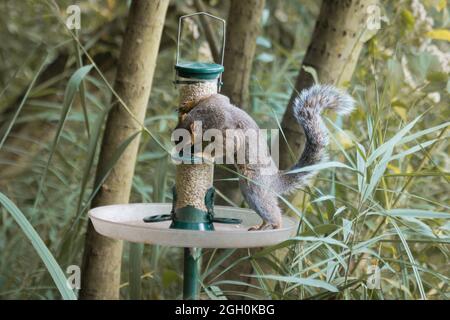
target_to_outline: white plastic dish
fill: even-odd
[[[145,204],[129,204],[104,206],[95,208],[89,211],[89,216],[97,232],[105,236],[116,239],[126,240],[131,242],[155,244],[166,246],[181,247],[216,248],[244,248],[261,247],[274,245],[289,239],[295,233],[298,222],[288,217],[283,217],[283,227],[275,230],[247,231],[249,227],[262,223],[259,217],[253,210],[232,207],[218,206],[214,207],[216,217],[235,218],[243,219],[240,225],[214,223],[215,231],[204,231],[169,229],[170,221],[147,223],[143,221],[143,217],[170,213],[172,205],[168,203],[147,203]]]

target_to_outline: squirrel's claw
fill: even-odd
[[[263,222],[261,225],[256,225],[249,228],[248,231],[268,230],[271,229],[279,229],[280,227],[279,225],[271,224],[264,221]]]

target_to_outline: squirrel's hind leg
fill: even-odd
[[[246,201],[251,209],[252,209],[260,216],[263,221],[261,224],[250,228],[249,231],[258,230],[278,229],[282,227],[282,215],[281,210],[278,204],[278,200],[276,195],[270,190],[261,187],[253,183],[248,184],[241,181],[240,185]]]

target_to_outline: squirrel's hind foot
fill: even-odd
[[[271,229],[279,229],[281,226],[278,224],[274,224],[268,223],[264,221],[263,222],[261,225],[256,225],[249,228],[248,231],[268,230]]]

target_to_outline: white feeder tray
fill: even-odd
[[[176,247],[221,248],[246,248],[270,246],[285,241],[294,235],[299,223],[290,217],[283,217],[283,228],[274,230],[247,231],[250,227],[260,224],[262,220],[253,210],[222,206],[214,206],[215,217],[243,219],[241,224],[232,224],[214,223],[215,231],[207,231],[168,229],[172,221],[146,223],[142,220],[145,217],[170,213],[173,204],[165,203],[150,203],[148,204],[130,204],[103,206],[89,210],[89,215],[96,231],[102,235],[116,239],[126,240],[131,242],[155,244]]]

